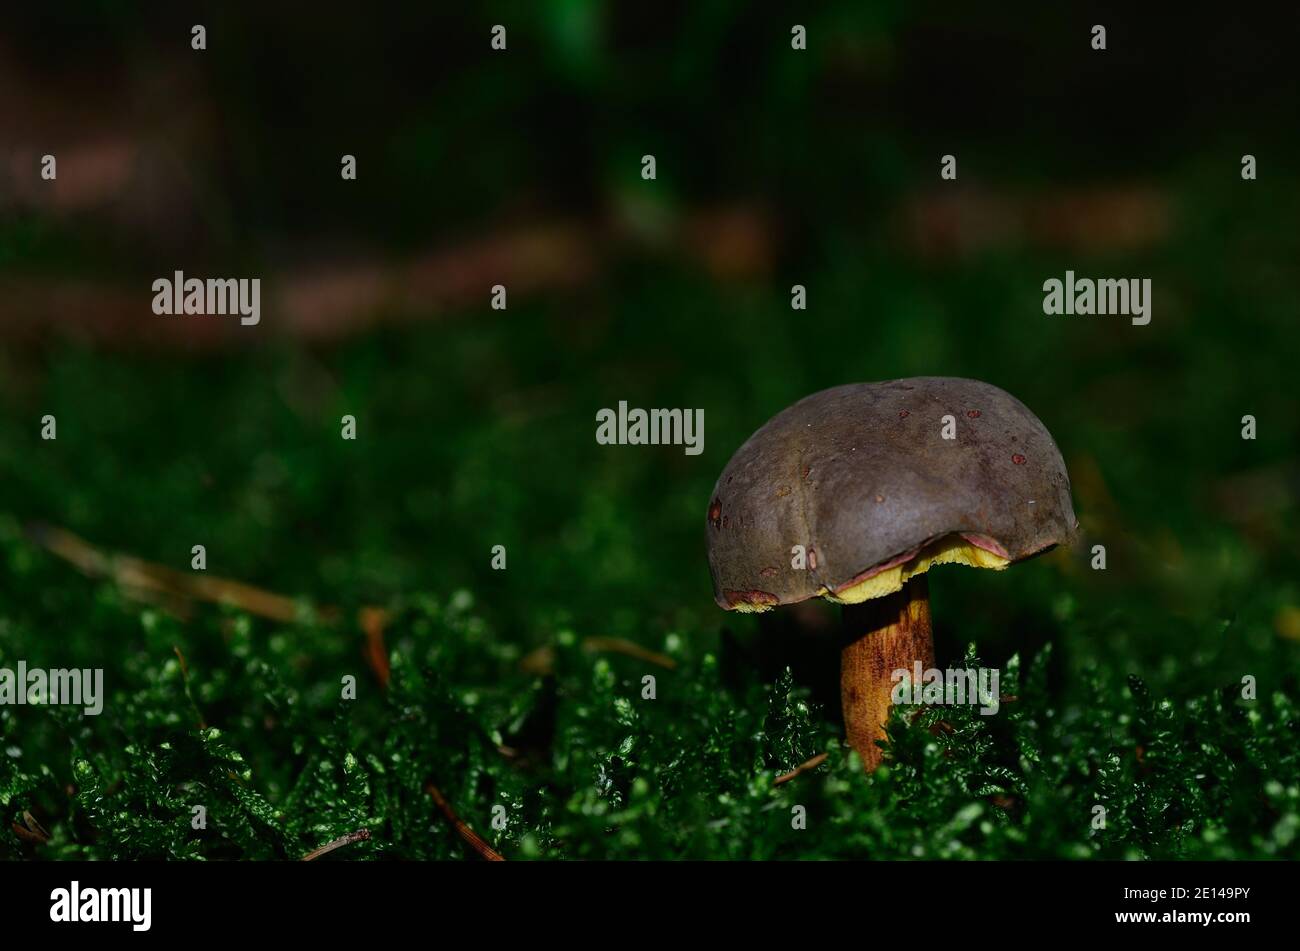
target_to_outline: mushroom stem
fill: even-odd
[[[920,660],[923,670],[933,666],[934,653],[926,576],[922,574],[909,579],[898,592],[858,604],[843,606],[842,619],[845,638],[841,656],[841,701],[848,742],[858,754],[867,773],[875,770],[883,758],[883,751],[875,742],[886,737],[884,725],[888,718],[895,681],[892,676],[895,670],[905,669],[911,677],[915,661]]]

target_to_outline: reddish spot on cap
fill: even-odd
[[[806,480],[811,472],[811,467],[805,465],[802,469],[802,478]]]
[[[709,511],[709,520],[713,525],[715,529],[720,529],[722,524],[721,513],[721,503],[719,499],[715,499],[711,505]]]
[[[972,410],[967,412],[967,416],[970,418],[978,418],[982,415],[980,410]]]
[[[899,414],[899,418],[902,419],[908,417],[910,414],[908,410],[902,410]]]
[[[815,549],[809,548],[807,552],[809,567],[815,570],[817,567],[817,557]]]
[[[883,495],[876,494],[874,501],[877,503],[883,503],[884,499]]]
[[[1012,455],[1012,460],[1014,464],[1019,465],[1024,465],[1026,462],[1026,457],[1021,454],[1017,453]]]
[[[769,566],[763,568],[760,573],[763,577],[768,578],[775,576],[778,572],[778,569],[774,567]]]

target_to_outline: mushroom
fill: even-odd
[[[952,563],[997,570],[1071,540],[1078,525],[1072,508],[1069,478],[1060,453],[1047,429],[1021,402],[992,384],[961,378],[919,377],[892,381],[843,385],[808,396],[771,418],[735,452],[715,484],[708,510],[708,552],[716,602],[728,611],[757,612],[819,596],[842,605],[841,697],[847,740],[869,772],[879,765],[895,670],[933,667],[934,657],[926,573],[934,565]]]

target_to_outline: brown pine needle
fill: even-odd
[[[389,619],[388,612],[376,607],[362,607],[358,613],[358,622],[367,639],[364,652],[367,661],[377,678],[382,688],[387,688],[390,674],[389,660],[384,638],[384,631]]]
[[[22,824],[16,821],[12,823],[13,832],[21,839],[34,844],[41,845],[49,841],[51,837],[48,832],[33,815],[30,811],[24,810],[22,814]]]
[[[174,644],[173,649],[178,659],[182,675],[186,695],[189,700],[197,718],[200,730],[206,730],[207,728],[205,720],[194,699],[190,688],[188,666],[185,658],[179,647]]]
[[[774,785],[779,785],[787,782],[797,777],[803,773],[814,769],[822,764],[828,758],[828,753],[823,753],[815,756],[801,764],[791,771],[778,777],[774,780]]]
[[[297,620],[300,615],[299,602],[291,598],[231,579],[208,575],[201,572],[187,573],[128,555],[106,553],[71,532],[50,525],[37,525],[28,528],[29,537],[48,550],[70,562],[85,574],[114,581],[129,595],[140,600],[194,600],[231,605],[252,614],[285,623]],[[337,613],[334,609],[322,608],[317,612],[324,620],[332,619]]]
[[[304,855],[301,861],[306,862],[311,861],[340,848],[361,841],[367,841],[372,837],[368,829],[363,828],[347,834],[320,847]]]
[[[229,605],[250,614],[283,623],[292,623],[300,618],[300,601],[233,579],[199,573],[187,573],[128,555],[106,553],[73,533],[55,526],[38,524],[27,527],[27,534],[32,541],[72,564],[86,576],[113,581],[128,597],[162,606],[181,619],[189,618],[194,601]],[[389,664],[383,636],[389,613],[377,607],[364,607],[358,613],[358,622],[366,638],[364,656],[382,686],[386,687],[389,679]],[[333,606],[317,606],[314,610],[318,620],[331,624],[339,619],[340,611]]]
[[[671,670],[676,668],[677,662],[672,657],[652,651],[633,642],[622,638],[602,636],[593,636],[584,639],[582,646],[587,652],[602,652],[621,653]],[[528,653],[520,662],[520,667],[528,673],[543,676],[552,672],[555,664],[555,648],[551,645],[543,645]]]
[[[497,852],[462,820],[458,817],[454,810],[438,788],[431,782],[427,782],[425,788],[443,814],[465,841],[484,858],[489,861],[505,861],[504,857]]]
[[[179,662],[183,679],[188,687],[188,668],[187,663],[183,654],[178,646],[174,645],[173,650]]]
[[[667,669],[675,669],[677,664],[674,659],[666,655],[652,651],[633,642],[622,638],[593,636],[585,639],[583,643],[584,649],[595,652],[619,652],[661,666]]]

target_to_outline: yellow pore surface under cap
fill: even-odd
[[[960,564],[984,569],[1003,570],[1010,564],[1010,560],[972,544],[959,536],[948,536],[929,545],[907,561],[886,569],[838,592],[823,587],[819,593],[832,602],[843,604],[857,604],[899,591],[910,578],[928,571],[932,566],[944,564]]]
[[[1010,564],[1010,560],[968,542],[959,535],[951,535],[933,542],[906,561],[881,571],[838,592],[822,587],[817,594],[837,604],[856,604],[898,592],[910,578],[927,572],[932,566],[944,564],[958,564],[987,569],[1003,570]],[[773,609],[774,604],[758,602],[740,602],[732,605],[733,610],[743,613],[759,613]]]

